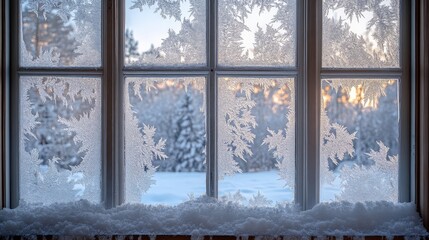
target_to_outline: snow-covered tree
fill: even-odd
[[[127,63],[129,63],[131,62],[133,58],[137,58],[140,55],[138,51],[138,40],[137,42],[134,38],[133,31],[128,29],[126,29],[125,35],[125,39],[124,44],[125,42],[125,48],[124,53]]]
[[[186,92],[182,97],[178,104],[177,110],[175,114],[174,124],[175,124],[174,153],[175,164],[173,168],[174,172],[192,171],[201,172],[205,171],[205,144],[206,140],[204,119],[202,115],[198,113],[199,110],[194,108],[193,99],[192,95]]]

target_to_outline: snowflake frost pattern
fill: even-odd
[[[279,174],[281,178],[285,181],[285,185],[294,190],[295,180],[295,91],[294,86],[292,81],[288,85],[289,89],[290,87],[291,100],[289,104],[287,116],[287,120],[286,128],[282,130],[276,132],[272,130],[268,129],[269,135],[264,139],[263,144],[268,144],[269,150],[273,150],[273,153],[277,160],[277,164],[276,165],[279,170]]]
[[[389,148],[380,140],[372,142],[365,140],[365,144],[369,146],[377,146],[378,150],[373,149],[367,150],[370,152],[361,152],[362,148],[355,142],[362,141],[360,132],[366,129],[354,128],[358,131],[351,132],[344,126],[336,122],[331,122],[327,114],[327,106],[323,106],[320,117],[321,131],[321,151],[320,155],[321,167],[321,176],[322,184],[330,184],[336,180],[340,180],[341,191],[335,196],[337,200],[344,200],[353,202],[364,201],[376,201],[385,200],[394,202],[398,201],[398,155],[389,155]],[[391,105],[383,106],[379,104],[381,98],[387,96],[386,91],[387,87],[395,84],[395,81],[380,79],[375,80],[369,79],[346,79],[344,80],[325,80],[329,87],[337,94],[346,94],[345,103],[339,103],[345,108],[353,108],[357,115],[353,117],[358,123],[363,121],[362,114],[370,114],[371,112],[384,111],[379,109],[392,108]],[[395,100],[390,100],[394,107],[389,111],[397,111],[396,94],[394,95],[389,97]],[[337,115],[342,113],[335,108],[331,108],[332,115],[337,119],[343,119]],[[352,98],[352,102],[347,101]],[[393,124],[398,123],[393,120]],[[390,139],[387,141],[395,141]],[[362,157],[366,154],[366,158]]]
[[[99,79],[81,78],[76,79],[57,77],[21,77],[21,123],[20,142],[23,147],[20,151],[20,171],[29,174],[20,174],[20,184],[21,198],[28,202],[41,202],[48,203],[70,201],[78,199],[86,199],[97,202],[100,200],[101,158],[101,127],[99,120],[101,116]]]
[[[160,16],[159,21],[168,20],[163,24],[172,24],[167,33],[161,33],[167,37],[163,37],[160,43],[156,42],[151,42],[150,48],[145,49],[134,56],[126,64],[133,66],[160,66],[206,65],[206,1],[200,0],[192,0],[188,1],[176,0],[162,0],[158,1],[148,0],[133,0],[127,10],[127,13],[131,11],[139,11],[142,16],[151,11],[155,14],[155,18]],[[143,25],[140,27],[145,30],[145,34],[151,34],[154,36],[160,35],[159,31],[151,33],[149,28],[142,19]],[[172,26],[177,24],[181,26],[175,28]],[[128,40],[134,40],[129,37]],[[186,8],[185,12],[181,11]],[[143,41],[142,38],[137,40]]]
[[[186,78],[178,80],[150,78],[144,79],[127,78],[125,86],[130,90],[125,91],[126,106],[125,113],[125,155],[126,177],[125,181],[126,189],[126,202],[141,202],[141,195],[148,191],[151,186],[155,184],[153,177],[157,168],[153,162],[158,159],[165,159],[168,157],[166,153],[166,139],[155,140],[156,136],[156,128],[152,126],[147,125],[143,122],[139,121],[138,116],[140,110],[132,104],[131,95],[136,96],[141,101],[145,100],[142,95],[142,91],[149,93],[158,91],[159,87],[166,86],[167,82],[178,87],[183,87],[185,91],[189,88],[202,92],[206,91],[203,79]]]
[[[218,128],[220,133],[218,137],[218,175],[221,180],[225,176],[242,172],[236,160],[246,161],[245,154],[252,156],[251,146],[256,135],[251,131],[256,127],[257,123],[252,111],[256,103],[251,95],[259,91],[267,92],[275,86],[279,87],[284,84],[289,87],[291,94],[288,109],[287,120],[287,125],[285,130],[276,132],[267,128],[267,136],[262,143],[267,145],[277,159],[277,166],[280,171],[280,176],[286,181],[286,185],[293,188],[294,184],[295,159],[294,152],[294,129],[295,122],[294,95],[293,80],[261,78],[242,79],[232,78],[221,78],[219,82],[219,99],[222,99],[222,105],[219,109],[219,117]],[[281,144],[289,144],[284,146]]]
[[[101,4],[100,0],[92,1],[60,0],[21,0],[22,17],[21,21],[20,62],[22,66],[31,67],[35,66],[40,67],[86,66],[95,67],[101,66]]]
[[[248,66],[287,66],[295,64],[296,18],[296,0],[290,0],[245,1],[233,1],[221,0],[218,5],[219,19],[219,61],[220,65],[233,66],[241,65]]]
[[[339,200],[354,202],[375,201],[385,201],[398,202],[398,155],[390,156],[388,154],[389,148],[385,146],[382,142],[377,142],[379,149],[377,150],[372,150],[367,154],[375,163],[369,167],[353,165],[346,165],[340,172],[340,177],[342,181],[342,192],[336,197]]]
[[[323,2],[323,10],[324,14],[323,19],[323,67],[356,67],[360,68],[395,67],[399,67],[399,53],[400,5],[398,0],[385,1],[328,0]]]

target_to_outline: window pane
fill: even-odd
[[[187,77],[185,78],[126,78],[125,85],[125,184],[126,202],[140,202],[148,204],[157,204],[174,205],[194,197],[205,194],[206,178],[205,147],[206,142],[205,119],[205,77]]]
[[[21,17],[20,65],[26,67],[97,67],[101,66],[101,4],[100,0],[86,1],[70,1],[66,0],[46,1],[20,0]]]
[[[394,202],[398,202],[398,189],[399,117],[398,80],[382,79],[327,79],[322,81],[323,106],[320,117],[321,125],[321,153],[320,157],[321,181],[321,201],[344,200],[352,202],[375,201],[385,200]]]
[[[233,66],[294,66],[296,57],[296,0],[254,1],[237,1],[219,0],[219,17],[218,21],[219,27],[218,35],[219,47],[218,60],[220,65]]]
[[[124,57],[125,65],[130,66],[185,66],[206,65],[206,0],[182,0],[160,1],[126,0],[126,12],[124,44]]]
[[[328,67],[351,68],[355,67],[360,68],[399,67],[399,30],[400,26],[399,11],[399,0],[374,1],[336,0],[323,0],[323,66]]]
[[[100,78],[42,77],[20,77],[20,123],[19,184],[20,198],[28,202],[40,202],[46,204],[57,202],[66,202],[81,199],[85,199],[95,202],[101,202],[101,95]]]
[[[219,194],[225,201],[236,201],[253,206],[259,206],[270,205],[276,202],[294,201],[295,171],[295,100],[294,79],[284,78],[234,78],[224,77],[219,79],[218,118],[218,158]]]

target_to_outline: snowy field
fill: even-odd
[[[227,177],[219,182],[219,196],[231,197],[239,191],[241,196],[248,200],[260,193],[273,203],[292,202],[294,198],[294,190],[284,187],[284,182],[280,179],[277,171],[267,171],[265,172],[242,173]],[[206,194],[206,173],[191,173],[157,172],[154,176],[155,183],[146,193],[142,195],[141,202],[147,204],[152,204],[175,205],[188,200],[193,197],[197,197]],[[335,195],[340,191],[338,186],[331,185],[322,187],[321,192],[322,193],[321,200],[322,202],[335,199]],[[246,199],[241,203],[246,204]]]

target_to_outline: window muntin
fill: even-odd
[[[19,183],[20,199],[30,203],[49,203],[74,201],[80,199],[85,199],[95,202],[101,202],[101,168],[102,164],[101,155],[101,82],[99,78],[46,76],[42,77],[30,76],[20,76],[20,132],[19,141],[20,145],[19,158]]]
[[[101,67],[101,0],[74,2],[76,1],[40,1],[20,0],[20,66],[25,67]]]
[[[219,194],[223,199],[237,201],[241,199],[241,203],[257,206],[264,206],[286,201],[290,202],[294,201],[295,173],[295,97],[294,78],[277,78],[267,77],[263,78],[221,77],[218,81],[218,162]]]
[[[262,74],[257,74],[260,75],[264,75],[264,74],[268,77],[270,77],[272,73],[273,76],[274,75],[278,75],[278,73],[270,72],[266,71]],[[389,71],[389,69],[383,69],[381,70],[385,72],[385,73]],[[191,69],[187,69],[187,70],[192,71],[196,69],[189,68]],[[335,73],[331,72],[329,74],[335,75]],[[285,74],[288,75],[292,75],[294,74],[288,73]],[[165,75],[170,75],[166,73],[165,73]],[[353,71],[349,71],[349,73],[351,72]],[[251,72],[246,73],[248,74]],[[381,74],[376,75],[378,76]],[[296,80],[299,81],[299,79]],[[185,72],[180,72],[183,73]],[[236,72],[239,73],[241,72]],[[397,74],[400,75],[402,74]],[[43,65],[42,63],[41,65]],[[257,69],[256,67],[255,69]],[[172,75],[174,75],[173,73]],[[352,73],[351,75],[353,75]],[[31,69],[30,70],[31,72]],[[398,77],[399,79],[399,76]]]
[[[171,66],[203,66],[207,64],[206,49],[206,0],[186,1],[175,0],[171,1],[160,1],[144,2],[127,0],[125,4],[125,27],[124,52],[124,62],[126,66]]]
[[[206,102],[205,95],[205,77],[126,77],[124,93],[125,117],[124,131],[125,137],[125,201],[162,204],[177,204],[189,199],[189,194],[196,196],[203,195],[205,191],[206,159],[205,155],[206,141],[205,110]]]

